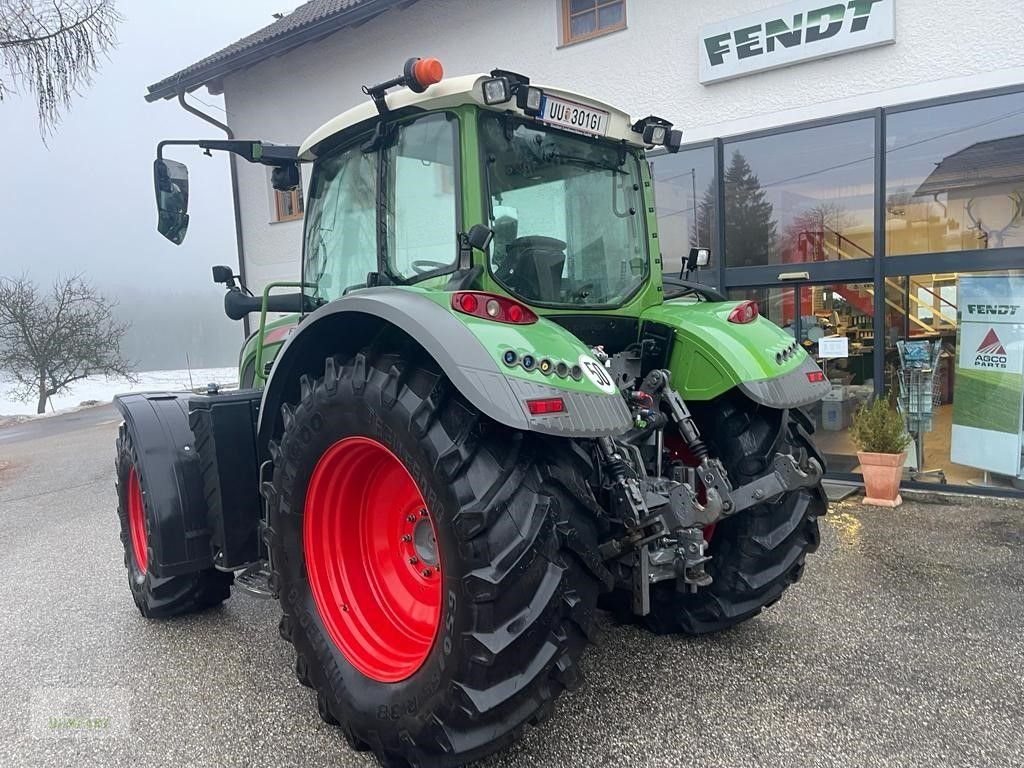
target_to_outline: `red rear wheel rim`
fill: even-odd
[[[430,652],[440,623],[442,592],[439,555],[434,524],[419,489],[403,463],[385,445],[366,437],[349,437],[335,443],[322,455],[313,472],[306,495],[303,531],[306,571],[316,607],[333,642],[353,667],[372,680],[388,683],[407,679],[422,666]]]
[[[129,471],[127,496],[129,531],[133,554],[136,565],[141,572],[145,573],[147,569],[147,532],[142,492],[136,469],[133,465]]]

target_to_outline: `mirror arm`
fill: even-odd
[[[249,162],[272,166],[279,166],[298,162],[298,147],[293,145],[276,145],[266,144],[261,141],[233,140],[195,140],[165,140],[158,143],[157,148],[157,159],[163,159],[163,150],[165,146],[196,146],[208,152],[213,150],[230,152],[239,156]]]

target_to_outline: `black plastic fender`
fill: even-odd
[[[114,403],[122,415],[136,450],[139,479],[145,497],[150,547],[149,570],[154,576],[165,577],[203,570],[212,566],[210,535],[200,462],[193,443],[193,435],[189,425],[188,402],[189,394],[147,393],[122,395],[114,398]]]
[[[385,323],[403,331],[431,355],[457,390],[477,409],[495,421],[515,429],[569,437],[594,437],[619,434],[632,427],[632,419],[624,400],[618,396],[582,393],[506,376],[474,334],[446,309],[413,291],[388,286],[360,290],[326,304],[304,318],[277,354],[264,391],[258,433],[262,455],[269,440],[279,431],[281,405],[298,400],[298,380],[301,375],[321,376],[326,355],[361,349]],[[524,403],[528,398],[563,397],[567,412],[555,416],[532,417]]]

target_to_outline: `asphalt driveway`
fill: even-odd
[[[973,500],[959,506],[911,503],[896,511],[869,509],[844,501],[823,524],[823,546],[809,562],[805,579],[762,617],[720,636],[699,639],[661,638],[602,619],[605,638],[582,660],[588,683],[562,699],[553,718],[511,750],[484,763],[488,768],[556,766],[1004,766],[1024,764],[1024,506]],[[291,649],[277,637],[278,605],[237,595],[223,607],[198,616],[153,623],[141,619],[128,593],[116,523],[113,466],[116,414],[81,416],[70,429],[19,425],[17,438],[0,428],[0,580],[3,610],[0,637],[0,766],[87,766],[190,765],[373,766],[372,759],[349,751],[338,732],[318,720],[312,693],[293,678]],[[90,701],[95,722],[73,724],[54,721],[61,696]]]

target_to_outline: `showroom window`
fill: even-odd
[[[692,247],[711,247],[714,259],[718,258],[715,169],[715,153],[712,145],[654,157],[651,162],[655,188],[656,207],[659,226],[659,239],[665,275],[679,276],[684,258]],[[718,269],[713,261],[712,270]]]
[[[562,44],[566,45],[594,38],[626,27],[626,17],[625,0],[561,0],[562,18]]]
[[[724,160],[726,264],[731,267],[850,260],[870,258],[873,252],[874,167],[874,120],[867,118],[724,143]]]
[[[914,443],[907,449],[911,479],[943,480],[954,485],[976,485],[1006,489],[1024,486],[1022,424],[1024,415],[1024,325],[1016,321],[1013,308],[1024,298],[1024,270],[942,273],[887,278],[887,296],[903,303],[904,310],[886,314],[886,393],[903,414]]]
[[[886,219],[887,255],[898,255],[994,248],[1024,245],[1024,109],[1024,93],[1014,93],[889,113],[886,122]]]

